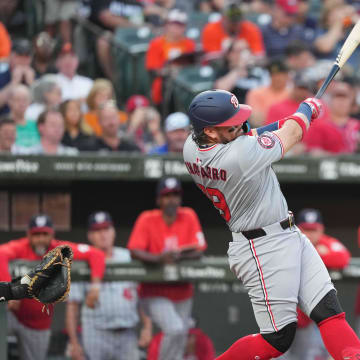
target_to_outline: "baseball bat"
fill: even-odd
[[[345,41],[342,47],[339,52],[337,57],[327,77],[315,96],[315,98],[321,98],[330,83],[338,72],[343,66],[352,54],[360,42],[360,19],[354,26]]]

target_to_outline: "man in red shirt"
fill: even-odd
[[[355,99],[355,93],[352,79],[345,79],[333,82],[328,92],[329,98],[328,104],[329,106],[329,116],[324,117],[324,121],[318,121],[314,126],[310,128],[304,140],[308,151],[314,154],[319,155],[347,153],[353,153],[357,151],[359,142],[360,126],[359,120],[350,117]]]
[[[68,245],[72,248],[75,260],[83,260],[88,262],[91,270],[91,276],[93,287],[88,296],[88,302],[90,306],[94,306],[98,299],[100,282],[103,277],[105,269],[105,256],[103,252],[88,245],[84,244],[77,244],[65,241],[59,241],[54,238],[54,229],[53,224],[49,216],[44,214],[34,215],[30,221],[28,229],[27,236],[7,243],[0,246],[0,281],[10,281],[11,277],[9,271],[9,261],[17,259],[22,259],[32,261],[41,260],[43,256],[49,251],[62,244]],[[21,360],[45,360],[47,353],[51,332],[50,331],[52,316],[42,311],[42,304],[33,299],[11,300],[8,305],[9,310],[8,315],[8,331],[16,336],[18,340],[20,355]]]
[[[303,233],[307,236],[314,246],[322,259],[327,268],[336,269],[344,269],[349,263],[351,255],[344,245],[337,239],[329,236],[324,233],[324,226],[321,213],[318,209],[302,209],[297,216],[297,225]],[[315,323],[298,308],[298,321],[297,330],[294,341],[287,353],[277,359],[286,359],[327,360],[329,355],[323,343],[319,330]]]
[[[260,57],[264,56],[265,53],[262,35],[260,29],[253,23],[243,19],[242,9],[237,2],[231,2],[224,7],[222,18],[218,21],[208,23],[204,28],[202,34],[202,47],[205,52],[217,52],[226,51],[229,47],[232,41],[236,39],[244,39],[248,44],[252,53]]]
[[[185,259],[196,259],[200,258],[207,245],[197,216],[191,208],[180,207],[182,190],[180,181],[172,177],[161,179],[157,188],[157,203],[160,209],[149,210],[141,213],[137,219],[129,240],[128,247],[131,251],[132,257],[148,263],[167,265]],[[193,287],[191,283],[175,282],[169,284],[153,283],[142,283],[140,287],[140,297],[146,310],[151,318],[164,334],[159,353],[159,360],[183,360],[192,306]]]

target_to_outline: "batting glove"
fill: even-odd
[[[310,106],[311,112],[312,112],[311,121],[312,121],[318,118],[320,115],[322,111],[322,104],[320,100],[316,98],[307,98],[302,102]]]

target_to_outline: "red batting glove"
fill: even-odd
[[[303,101],[303,102],[310,106],[312,113],[311,121],[312,119],[312,121],[318,118],[320,115],[322,111],[322,104],[320,100],[316,98],[308,98]]]

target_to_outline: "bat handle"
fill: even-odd
[[[338,65],[335,63],[332,68],[329,74],[324,82],[314,97],[320,99],[331,82],[340,69],[339,65]]]

